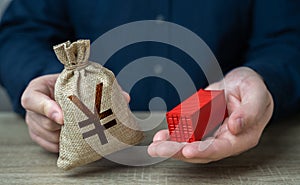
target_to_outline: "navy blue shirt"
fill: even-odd
[[[52,50],[52,46],[67,40],[88,39],[94,40],[104,33],[120,25],[134,21],[162,19],[184,26],[195,33],[205,41],[214,53],[222,69],[224,74],[237,66],[247,66],[253,69],[262,76],[275,101],[275,114],[283,115],[287,112],[299,110],[300,100],[300,1],[292,0],[192,0],[188,1],[178,0],[90,0],[86,1],[78,0],[14,0],[10,5],[3,16],[0,27],[0,84],[6,88],[12,101],[15,111],[24,115],[24,111],[20,104],[20,98],[28,83],[34,78],[42,75],[61,72],[63,66],[59,63]],[[178,63],[192,78],[197,88],[205,88],[207,82],[201,70],[187,54],[174,47],[164,44],[152,42],[144,42],[131,45],[122,49],[110,58],[106,65],[110,69],[117,75],[127,64],[136,59],[147,56],[158,56],[165,57]],[[130,93],[132,98],[130,105],[133,110],[147,110],[149,100],[154,97],[161,97],[165,100],[168,109],[173,108],[180,100],[176,91],[169,82],[155,77],[149,77],[138,83],[132,88]],[[194,92],[188,92],[186,97]]]

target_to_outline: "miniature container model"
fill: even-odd
[[[224,90],[212,90],[214,91],[200,89],[200,90],[187,99],[170,111],[166,113],[166,117],[168,125],[170,137],[170,141],[185,142],[191,142],[198,141],[207,136],[217,129],[227,116],[226,102],[224,92]]]

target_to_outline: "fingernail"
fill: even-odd
[[[61,122],[59,118],[59,113],[58,112],[54,112],[53,114],[52,112],[51,119],[53,120],[57,123],[58,123],[62,124],[59,122]]]

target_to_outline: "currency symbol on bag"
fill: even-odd
[[[57,161],[57,166],[65,170],[84,165],[100,159],[105,156],[137,144],[144,140],[143,132],[139,130],[139,126],[132,114],[113,73],[113,72],[97,63],[89,61],[90,47],[90,40],[79,40],[72,43],[70,41],[54,46],[54,50],[58,59],[65,67],[57,79],[55,86],[55,99],[61,107],[64,115],[64,124],[61,130],[59,146],[59,157]]]
[[[83,133],[82,134],[84,139],[96,135],[98,135],[102,145],[109,143],[105,135],[104,130],[112,127],[117,124],[116,120],[114,119],[103,125],[102,125],[100,121],[109,116],[113,114],[112,110],[110,109],[107,110],[103,112],[101,112],[101,103],[102,95],[103,83],[101,83],[96,86],[96,91],[94,109],[94,113],[93,113],[81,102],[77,96],[74,95],[67,97],[89,118],[85,120],[78,123],[80,128],[86,127],[87,126],[93,123],[95,128],[87,132]]]

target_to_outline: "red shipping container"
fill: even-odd
[[[190,142],[199,141],[203,138],[209,135],[218,128],[218,127],[224,120],[227,116],[226,102],[225,97],[224,90],[206,90],[200,89],[200,90],[187,99],[170,111],[166,113],[166,117],[168,125],[170,137],[170,141],[185,142]]]

